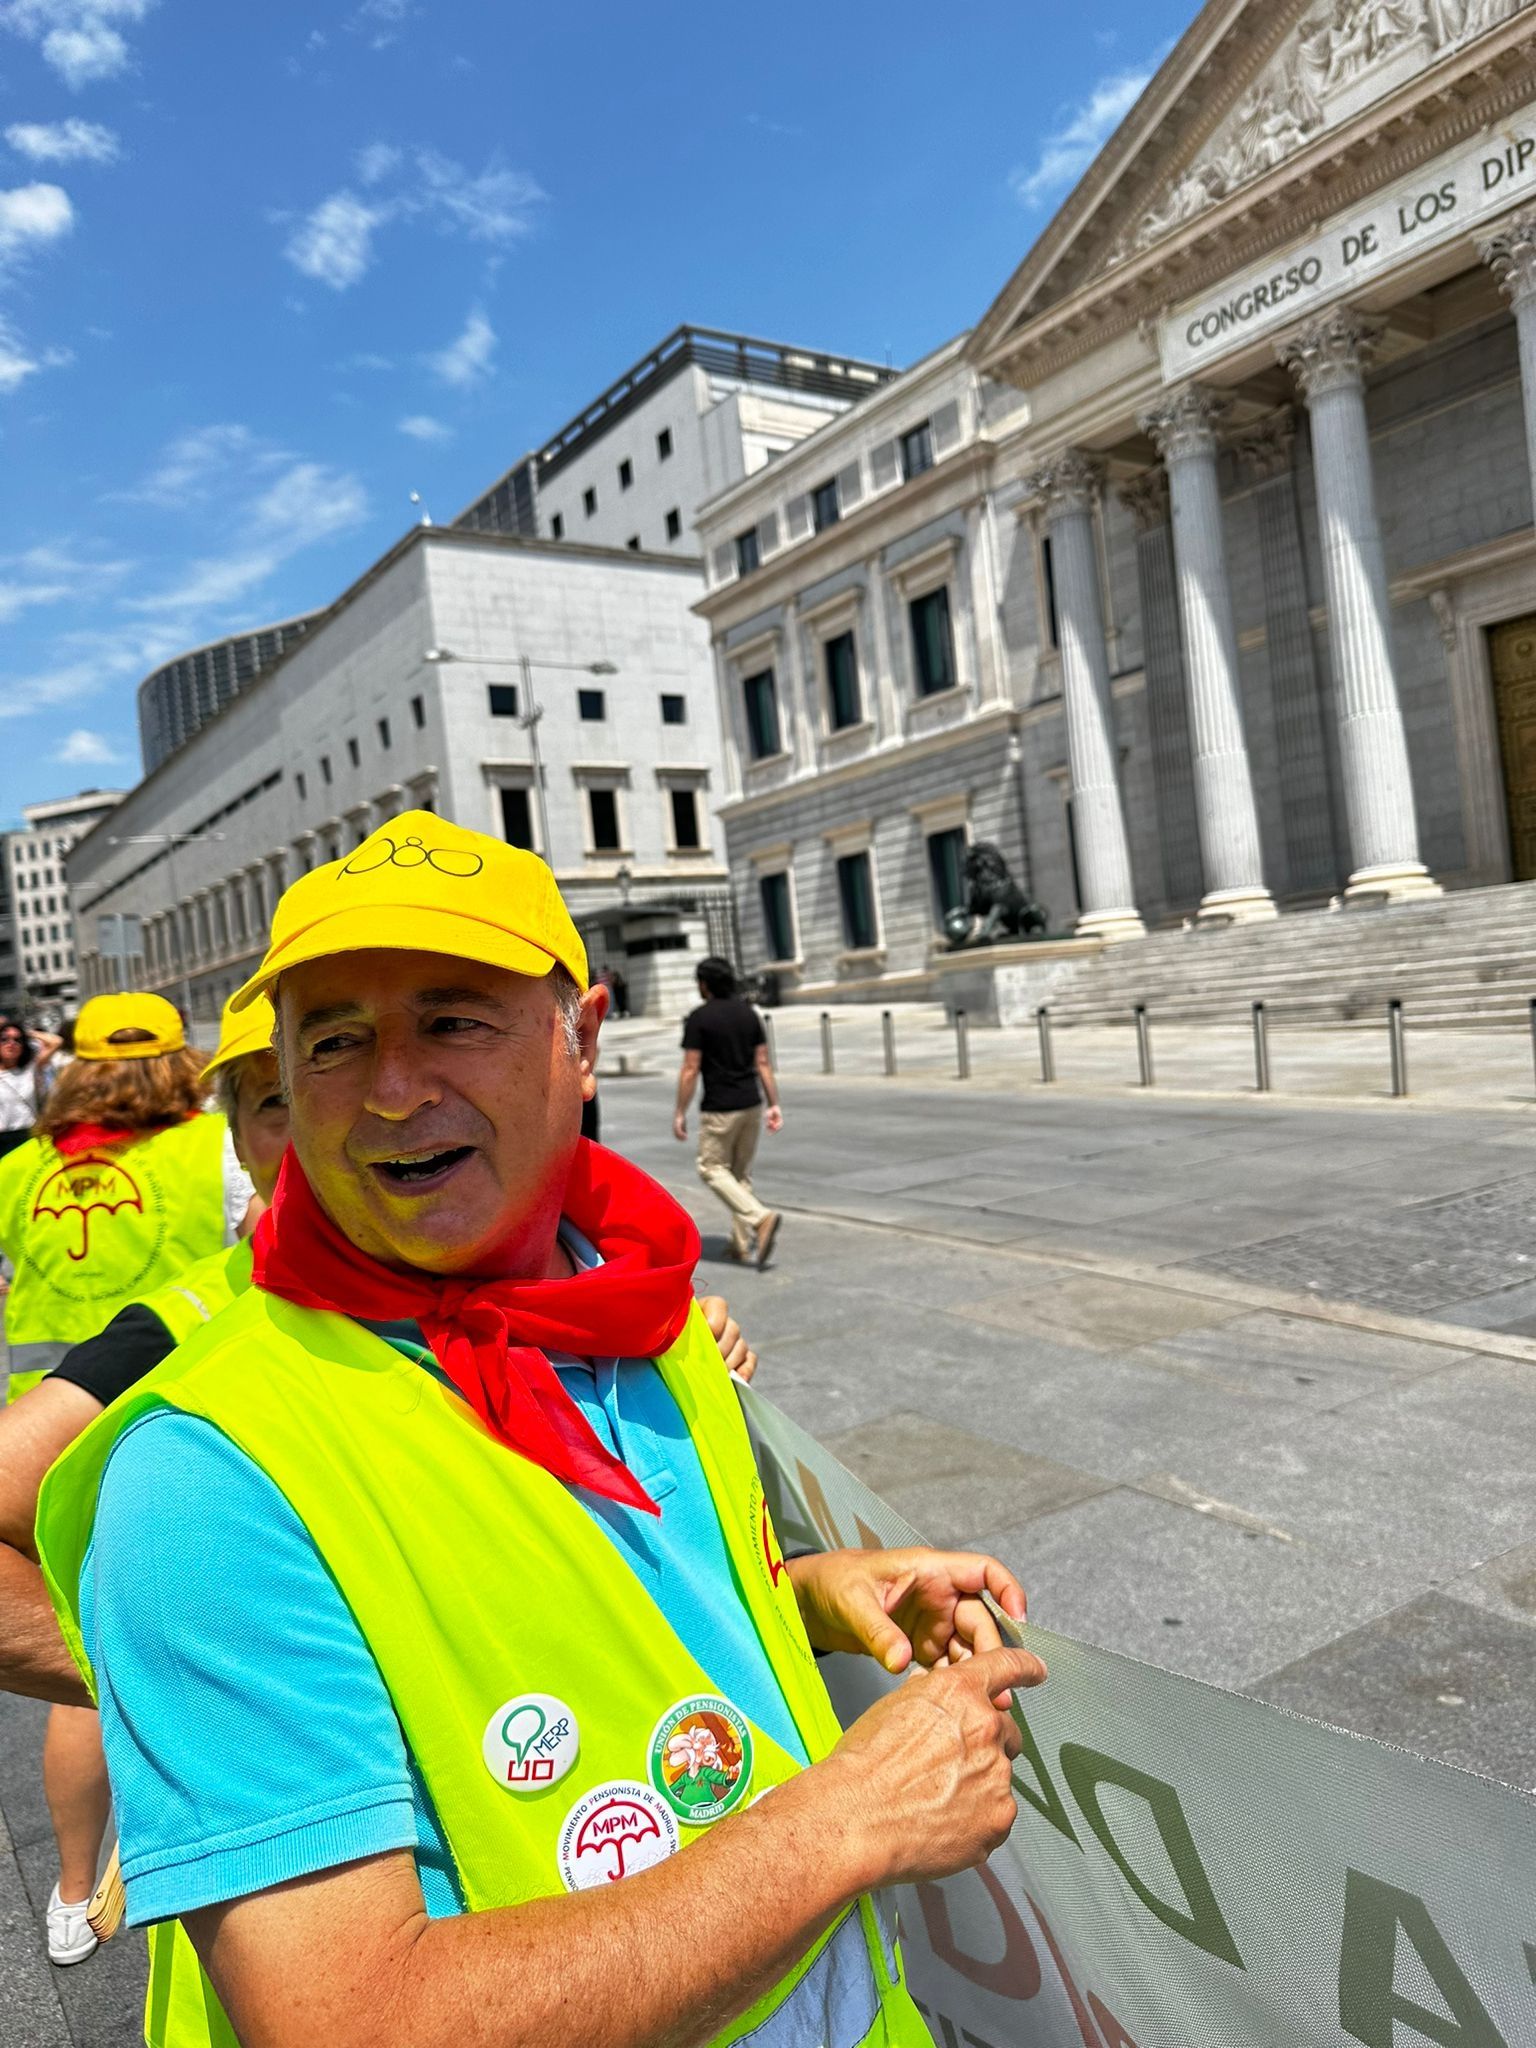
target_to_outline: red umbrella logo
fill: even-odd
[[[627,1874],[629,1853],[649,1840],[661,1844],[662,1832],[657,1816],[636,1799],[619,1797],[606,1801],[590,1813],[578,1832],[575,1848],[578,1857],[593,1853],[613,1852],[613,1867],[605,1873],[609,1881],[617,1881]]]
[[[772,1584],[776,1587],[786,1568],[776,1545],[766,1497],[764,1496],[761,1507],[761,1541],[764,1558],[768,1568]]]
[[[87,1154],[67,1161],[48,1175],[39,1189],[32,1212],[34,1222],[48,1216],[70,1227],[71,1218],[78,1218],[78,1248],[68,1247],[68,1259],[78,1262],[88,1257],[92,1216],[99,1214],[114,1216],[127,1209],[144,1214],[142,1193],[131,1175],[117,1161]]]

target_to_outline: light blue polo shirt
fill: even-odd
[[[105,1468],[92,1546],[81,1579],[82,1628],[97,1677],[131,1924],[159,1921],[387,1850],[413,1849],[428,1913],[438,1918],[464,1910],[451,1858],[373,1657],[304,1527],[275,1484],[211,1423],[167,1409],[145,1416],[122,1434]],[[575,1489],[693,1656],[731,1700],[802,1762],[806,1754],[741,1595],[697,1455],[679,1410],[650,1360],[553,1361],[602,1442],[630,1467],[661,1507],[660,1519]],[[580,1264],[595,1263],[593,1249],[566,1226],[562,1238]]]

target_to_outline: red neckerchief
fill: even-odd
[[[70,1124],[53,1136],[52,1142],[55,1150],[64,1158],[154,1136],[171,1127],[167,1122],[143,1128],[126,1129],[85,1122]]]
[[[550,1351],[585,1357],[655,1357],[675,1343],[687,1321],[701,1240],[689,1215],[649,1177],[616,1154],[583,1139],[572,1166],[562,1204],[563,1215],[599,1250],[603,1265],[566,1279],[533,1282],[395,1272],[355,1247],[321,1208],[291,1148],[285,1156],[273,1200],[254,1235],[254,1284],[299,1306],[334,1311],[364,1321],[416,1320],[443,1371],[495,1437],[562,1481],[656,1514],[660,1510],[631,1472],[604,1447],[548,1361]]]

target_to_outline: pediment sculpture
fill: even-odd
[[[1363,78],[1412,49],[1430,58],[1443,55],[1486,33],[1532,4],[1532,0],[1328,0],[1328,4],[1308,17],[1282,53],[1248,91],[1234,112],[1213,134],[1200,157],[1180,171],[1164,194],[1112,247],[1106,268],[1123,262],[1286,160],[1330,122],[1330,104]]]

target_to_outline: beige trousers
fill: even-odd
[[[755,1229],[771,1213],[752,1191],[750,1172],[759,1139],[762,1117],[761,1106],[732,1112],[710,1112],[701,1114],[697,1165],[700,1178],[732,1213],[731,1243],[737,1252],[749,1256],[755,1248]]]

